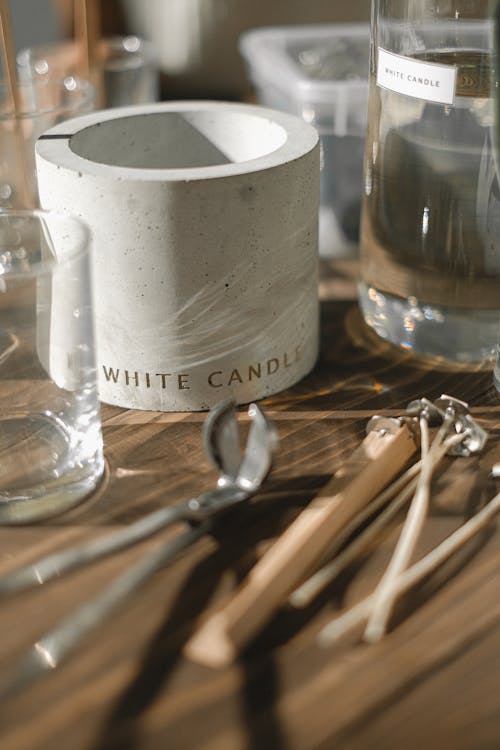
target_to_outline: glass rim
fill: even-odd
[[[157,56],[154,45],[148,40],[133,34],[119,36],[111,36],[103,38],[100,42],[101,47],[99,52],[102,56],[102,68],[104,72],[122,72],[133,69],[147,68],[157,65]]]
[[[59,258],[46,259],[33,262],[25,271],[17,269],[8,271],[2,270],[0,265],[0,279],[11,279],[15,280],[33,278],[37,277],[58,268],[63,268],[69,263],[89,255],[91,233],[87,224],[77,216],[60,213],[54,210],[34,209],[18,209],[0,208],[0,231],[6,219],[22,219],[35,220],[42,226],[44,219],[50,219],[62,223],[67,223],[78,229],[79,235],[72,238],[72,248],[66,252]],[[0,255],[10,248],[0,246]]]
[[[78,101],[79,105],[87,105],[91,103],[95,96],[95,87],[88,81],[77,76],[70,75],[66,76],[43,74],[24,79],[17,81],[16,86],[18,90],[33,88],[38,85],[47,87],[52,84],[58,85],[62,88],[64,87],[69,94],[80,92],[83,96]],[[61,102],[52,105],[39,108],[29,107],[24,108],[19,112],[15,113],[11,111],[0,111],[0,121],[13,120],[32,119],[49,114],[65,111],[72,110],[72,101],[67,102]],[[7,83],[2,79],[0,79],[0,95],[4,97],[7,87]],[[75,85],[73,89],[63,85],[72,80]]]
[[[147,64],[157,63],[157,52],[155,46],[150,40],[136,34],[113,34],[102,37],[98,43],[98,52],[104,55],[108,52],[122,52],[124,57],[142,56]],[[58,51],[65,51],[76,49],[77,45],[74,39],[66,39],[25,47],[17,53],[16,59],[21,68],[30,69],[46,56],[56,55]],[[40,74],[50,76],[50,67],[48,72]],[[57,71],[57,63],[52,70]],[[131,44],[133,39],[136,44]]]
[[[104,48],[108,47],[111,48],[123,49],[126,53],[130,54],[141,53],[145,51],[153,54],[155,49],[153,43],[149,40],[135,34],[125,34],[121,35],[112,35],[104,37],[98,42]],[[131,45],[132,40],[134,40],[135,44]]]

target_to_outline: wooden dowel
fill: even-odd
[[[214,667],[223,666],[234,660],[239,652],[253,639],[286,599],[295,586],[305,578],[335,538],[361,509],[369,503],[402,470],[416,450],[416,444],[407,426],[403,425],[394,434],[371,432],[318,496],[300,515],[254,567],[243,584],[226,606],[206,621],[185,647],[185,654],[193,660]]]
[[[75,41],[77,48],[77,55],[79,62],[77,69],[80,77],[91,82],[97,88],[97,99],[101,99],[102,91],[102,63],[99,59],[98,53],[101,35],[101,17],[100,0],[75,0],[74,13],[75,35]]]
[[[5,81],[8,100],[8,106],[13,118],[16,159],[17,159],[19,180],[19,198],[17,207],[30,207],[34,203],[30,191],[27,171],[28,167],[21,121],[19,117],[22,110],[22,104],[18,82],[15,47],[13,37],[9,4],[8,0],[0,0],[0,40]]]
[[[99,11],[97,0],[75,0],[75,9],[74,13],[75,25],[75,40],[79,50],[79,57],[80,61],[79,74],[82,78],[89,80],[96,63],[96,51],[97,45],[100,35],[100,28]]]
[[[319,570],[289,596],[289,605],[298,608],[306,607],[351,564],[360,557],[396,514],[413,496],[417,483],[417,478],[413,477],[392,499],[389,504],[375,520],[370,524],[346,547],[330,562]],[[413,466],[420,468],[420,462]],[[377,501],[366,507],[371,508]],[[358,527],[362,524],[358,523]]]
[[[4,66],[4,73],[10,111],[15,115],[19,113],[21,108],[17,83],[16,58],[15,49],[12,32],[9,4],[8,0],[0,0],[0,30],[1,36],[2,58]]]

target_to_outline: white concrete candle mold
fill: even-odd
[[[319,188],[319,155],[317,131],[294,116],[256,106],[215,102],[177,102],[101,111],[60,124],[41,136],[36,148],[41,206],[81,217],[91,227],[100,390],[102,401],[126,407],[162,411],[203,410],[230,395],[241,404],[276,393],[296,383],[312,369],[318,352],[317,231]]]

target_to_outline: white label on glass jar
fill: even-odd
[[[453,104],[454,100],[457,71],[456,66],[448,66],[425,62],[391,53],[379,47],[378,56],[377,85],[388,90],[423,100],[445,104]]]

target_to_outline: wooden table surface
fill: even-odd
[[[499,489],[489,475],[490,466],[500,459],[500,405],[488,368],[442,368],[415,361],[409,353],[392,349],[365,330],[354,302],[350,263],[344,262],[322,268],[322,354],[315,371],[299,385],[262,403],[279,428],[281,444],[271,475],[256,498],[220,523],[214,536],[202,540],[157,575],[87,639],[66,663],[0,706],[0,750],[164,750],[253,750],[259,748],[301,750],[394,749],[497,750],[500,746],[500,533],[495,524],[400,604],[393,620],[390,634],[377,646],[362,645],[356,633],[341,646],[322,650],[315,641],[319,629],[335,615],[371,591],[391,553],[401,522],[401,515],[372,550],[306,611],[282,610],[235,666],[215,671],[187,661],[181,651],[199,618],[227,596],[270,542],[292,521],[362,438],[367,419],[374,414],[398,415],[415,396],[439,397],[444,391],[468,402],[491,436],[480,458],[448,459],[435,481],[431,513],[419,549],[419,555],[437,543]],[[135,520],[144,513],[213,487],[216,475],[204,458],[201,440],[202,414],[149,414],[104,406],[102,413],[109,474],[100,493],[71,512],[44,525],[0,529],[0,573],[81,539],[90,539]],[[172,530],[49,585],[0,603],[0,679],[4,680],[14,671],[18,658],[69,611],[95,593],[144,552],[173,534]],[[249,424],[242,409],[242,425]]]

